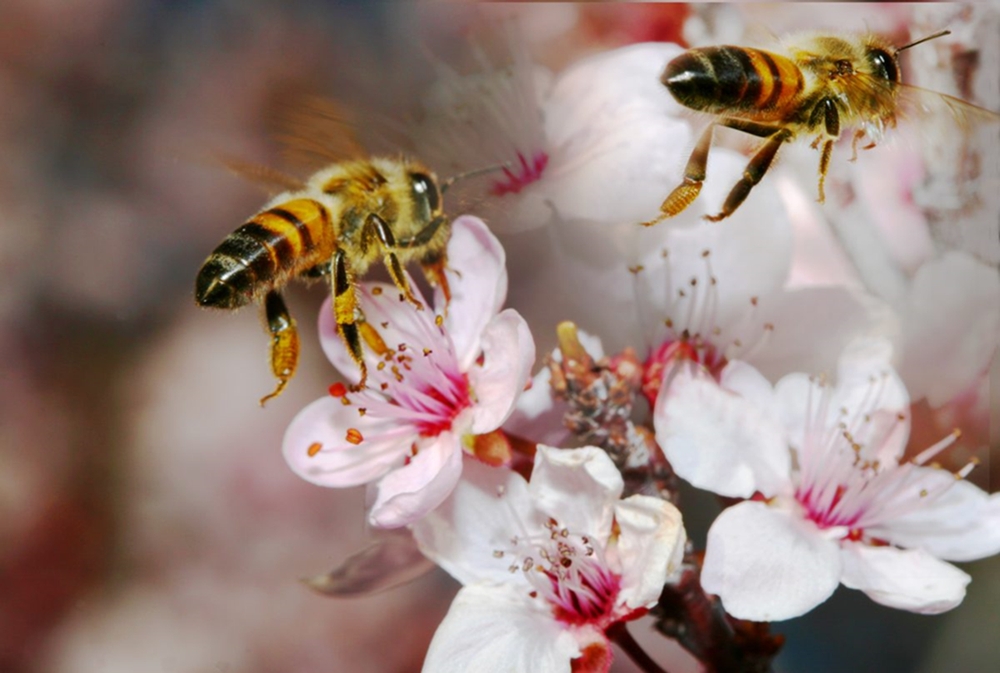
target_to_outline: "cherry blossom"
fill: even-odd
[[[660,396],[654,416],[657,438],[678,474],[696,486],[746,500],[723,511],[709,531],[701,583],[706,591],[719,595],[727,611],[735,617],[757,621],[783,620],[803,614],[827,599],[840,584],[861,590],[881,604],[922,613],[938,613],[960,604],[970,577],[943,560],[966,561],[1000,553],[1000,496],[991,496],[962,479],[973,468],[971,463],[956,474],[930,466],[932,459],[956,440],[956,432],[908,460],[901,459],[909,432],[908,394],[889,364],[890,346],[880,339],[853,343],[841,358],[835,383],[802,374],[789,374],[772,387],[755,368],[735,360],[721,371],[721,387],[695,366],[678,367],[669,390]]]
[[[464,584],[433,639],[423,669],[437,673],[474,671],[527,670],[540,672],[607,671],[612,659],[606,631],[615,624],[637,618],[656,603],[664,584],[677,573],[686,537],[679,512],[673,505],[654,497],[634,495],[622,500],[623,480],[607,454],[598,448],[560,449],[539,445],[530,484],[516,472],[470,463],[450,498],[443,505],[412,527],[423,552]]]
[[[368,349],[369,388],[352,393],[342,384],[333,384],[331,394],[312,403],[298,414],[286,433],[283,449],[287,462],[298,475],[320,486],[341,487],[375,483],[369,519],[373,525],[389,528],[406,525],[441,503],[450,493],[462,472],[463,456],[476,449],[477,437],[494,431],[506,420],[527,382],[535,355],[534,342],[524,320],[513,310],[500,310],[506,294],[507,279],[502,248],[480,219],[467,216],[455,221],[448,251],[451,300],[444,315],[401,302],[395,286],[375,282],[361,283],[362,304],[368,323],[375,328],[381,341]],[[357,381],[358,372],[337,334],[328,300],[320,315],[320,334],[325,352],[341,372]],[[436,307],[445,305],[439,288]]]
[[[667,227],[658,246],[650,246],[635,271],[636,301],[650,347],[643,389],[652,404],[670,366],[680,358],[700,363],[717,376],[731,359],[740,359],[753,365],[773,381],[792,371],[824,370],[834,366],[844,345],[857,336],[872,332],[889,319],[888,309],[880,302],[851,287],[824,285],[789,289],[785,287],[792,261],[792,231],[780,210],[773,216],[740,222],[738,227],[707,223],[694,227]],[[768,246],[756,245],[759,240],[768,240]]]
[[[682,51],[678,45],[656,43],[638,44],[586,57],[556,76],[532,62],[516,36],[511,38],[510,63],[500,68],[481,55],[479,72],[463,75],[442,65],[424,102],[425,118],[412,132],[420,156],[442,171],[462,172],[496,165],[504,168],[475,181],[486,198],[490,224],[498,232],[508,233],[545,225],[553,219],[637,223],[653,215],[678,174],[691,133],[688,122],[679,117],[680,108],[661,84],[658,77],[667,62]]]

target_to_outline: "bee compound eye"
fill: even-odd
[[[423,173],[413,173],[411,176],[411,182],[414,195],[419,199],[425,200],[431,213],[436,213],[439,209],[441,205],[441,200],[439,191],[435,181],[429,176]]]
[[[894,58],[886,51],[880,48],[874,48],[869,51],[868,57],[873,69],[875,75],[884,79],[895,82],[899,82],[899,72]]]

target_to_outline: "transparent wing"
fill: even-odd
[[[270,116],[267,124],[274,129],[274,137],[283,146],[282,159],[289,166],[312,172],[332,163],[366,157],[368,153],[359,139],[358,125],[346,107],[332,100],[304,93],[294,93],[282,97]]]

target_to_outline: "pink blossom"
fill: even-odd
[[[424,553],[464,584],[432,641],[423,669],[434,673],[511,670],[569,673],[572,663],[577,671],[607,671],[611,657],[606,631],[613,625],[639,617],[656,602],[664,585],[678,570],[686,536],[676,507],[660,499],[637,494],[620,501],[623,479],[606,453],[595,447],[562,450],[540,445],[530,483],[513,471],[471,463],[448,501],[414,526],[414,534]]]
[[[836,383],[792,373],[772,387],[755,369],[740,361],[730,362],[721,373],[721,387],[695,366],[677,368],[670,388],[660,396],[654,416],[657,438],[678,474],[697,486],[730,497],[749,498],[721,513],[709,531],[702,581],[705,590],[719,595],[729,614],[761,622],[786,619],[806,613],[828,598],[840,583],[861,590],[878,603],[917,612],[936,614],[960,604],[970,577],[943,560],[973,560],[1000,552],[1000,496],[991,496],[963,480],[972,465],[955,474],[926,465],[954,441],[953,434],[908,461],[901,460],[909,432],[908,395],[889,363],[890,349],[885,341],[856,342],[841,358]]]
[[[374,483],[374,499],[369,516],[372,525],[389,528],[407,525],[441,503],[450,494],[462,471],[463,456],[473,446],[474,436],[493,432],[508,417],[528,379],[535,354],[534,343],[525,321],[512,309],[501,311],[507,284],[503,250],[480,219],[466,216],[455,221],[448,251],[452,299],[444,316],[429,310],[417,310],[400,300],[395,286],[371,282],[361,284],[362,304],[368,323],[376,328],[386,347],[382,353],[368,352],[369,388],[352,394],[341,384],[331,387],[332,394],[310,404],[294,419],[285,436],[283,451],[289,464],[298,475],[320,486],[341,487]],[[340,371],[356,380],[357,370],[337,334],[328,300],[321,311],[320,334],[325,351]],[[444,306],[439,289],[436,306]]]

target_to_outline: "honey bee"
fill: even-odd
[[[419,262],[430,284],[439,286],[449,298],[445,269],[451,220],[443,212],[442,195],[453,179],[439,183],[433,172],[419,162],[408,159],[371,158],[337,162],[313,174],[300,189],[282,192],[228,237],[208,257],[197,275],[195,297],[200,306],[233,310],[251,303],[262,303],[265,323],[271,338],[270,365],[277,382],[275,389],[260,400],[261,404],[282,393],[295,372],[299,353],[299,341],[295,321],[291,318],[280,291],[291,279],[330,279],[337,330],[362,375],[358,387],[364,387],[368,373],[363,358],[362,341],[374,348],[385,347],[376,331],[365,323],[355,284],[377,262],[381,260],[404,300],[422,310],[403,269],[409,262]]]
[[[895,127],[902,103],[909,93],[931,94],[941,100],[954,116],[1000,119],[997,114],[945,95],[909,87],[901,83],[899,52],[950,33],[942,31],[898,48],[873,35],[849,36],[822,35],[807,37],[789,46],[785,55],[740,46],[719,46],[690,49],[669,62],[660,79],[677,101],[688,108],[717,116],[699,138],[685,167],[683,182],[662,202],[660,215],[642,225],[652,226],[683,211],[697,198],[706,175],[707,160],[715,126],[729,127],[764,139],[716,215],[705,216],[709,221],[719,221],[733,214],[767,172],[781,146],[801,136],[814,137],[812,147],[819,150],[818,202],[825,201],[824,185],[833,146],[844,129],[855,128],[851,148],[856,158],[859,141],[869,139],[863,149],[874,148],[887,128]]]

